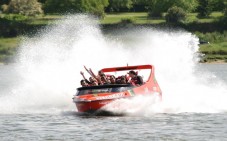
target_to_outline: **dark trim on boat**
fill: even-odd
[[[133,87],[131,88],[135,87],[137,87],[131,84],[111,84],[109,85],[104,85],[94,86],[80,87],[76,89],[78,90],[82,90],[93,89],[108,88],[124,87]]]

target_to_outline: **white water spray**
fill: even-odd
[[[156,77],[163,92],[163,103],[152,103],[152,98],[142,97],[137,97],[130,101],[119,100],[121,104],[126,103],[130,108],[117,109],[120,111],[124,110],[128,113],[136,115],[139,114],[145,115],[158,112],[161,113],[198,112],[222,112],[227,110],[227,105],[225,101],[227,89],[226,85],[217,80],[213,83],[208,83],[210,73],[195,73],[195,69],[198,64],[198,57],[196,52],[198,51],[198,39],[190,33],[183,31],[163,31],[145,28],[128,31],[120,32],[116,35],[103,35],[93,18],[85,15],[76,15],[74,16],[67,16],[57,24],[42,31],[33,39],[27,39],[21,44],[19,56],[19,61],[15,68],[21,77],[21,79],[16,86],[12,86],[12,90],[6,95],[0,97],[0,109],[2,113],[33,113],[60,111],[67,111],[76,109],[71,99],[76,90],[80,86],[79,82],[82,78],[79,73],[83,68],[83,64],[92,69],[96,72],[103,67],[109,67],[124,66],[128,63],[129,65],[152,64],[156,67]],[[117,111],[112,106],[112,110]]]

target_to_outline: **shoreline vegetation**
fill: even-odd
[[[215,12],[211,13],[209,17],[200,19],[196,17],[198,13],[189,13],[183,23],[173,24],[167,23],[164,16],[157,18],[150,18],[146,12],[124,12],[120,13],[112,13],[106,14],[105,18],[101,19],[99,24],[102,31],[105,32],[113,31],[120,28],[132,28],[140,26],[160,28],[172,29],[182,29],[192,33],[199,37],[200,41],[200,45],[199,53],[205,54],[200,62],[203,63],[227,63],[227,34],[226,27],[221,27],[218,19],[223,16],[223,12]],[[11,14],[0,14],[0,18],[3,17],[8,17],[11,27],[8,28],[13,36],[0,36],[0,63],[11,63],[14,59],[14,55],[17,50],[19,46],[20,40],[24,36],[31,36],[38,31],[44,27],[56,23],[54,22],[64,16],[58,15],[47,15],[27,18],[19,15]]]

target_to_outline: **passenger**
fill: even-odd
[[[89,81],[91,85],[94,81],[98,82],[97,81],[94,77],[89,77]]]
[[[128,73],[131,78],[131,82],[130,83],[134,85],[139,86],[143,84],[143,80],[141,76],[137,75],[137,73],[135,71],[131,70],[132,71],[128,71],[130,72]]]
[[[120,83],[121,84],[127,84],[127,81],[125,76],[123,76],[125,75],[121,76]]]
[[[91,86],[98,86],[99,85],[97,81],[96,80],[91,82]]]
[[[98,70],[98,74],[101,78],[102,75],[105,75],[103,71],[101,69],[99,72]]]
[[[97,80],[93,77],[89,77],[89,81],[91,82],[90,86],[98,86],[99,84]]]
[[[111,84],[116,84],[116,79],[114,75],[112,75],[108,78],[111,78],[109,79]]]
[[[82,79],[80,82],[80,83],[82,87],[86,87],[89,86],[87,82],[86,84],[86,81]]]
[[[102,84],[101,77],[102,76],[98,75],[96,76],[93,72],[91,68],[88,70],[89,74],[91,74],[92,77],[97,80],[98,84],[101,85]]]
[[[94,77],[89,77],[89,81],[92,82],[96,80]]]
[[[80,73],[88,85],[92,84],[90,83],[92,82],[88,81],[84,75],[84,74],[81,70]]]
[[[102,85],[106,85],[111,84],[110,80],[104,75],[101,75],[101,77]]]
[[[108,78],[106,79],[110,79],[111,74],[110,76],[110,74],[106,74],[101,70],[99,71],[98,72],[98,76],[102,77],[100,76],[104,75]]]
[[[120,76],[119,75],[116,79],[116,84],[127,84],[127,81],[124,75]]]
[[[101,84],[101,81],[99,77],[94,74],[91,68],[89,69],[86,68],[86,66],[84,66],[85,69],[90,75],[92,77],[98,81],[98,84]]]
[[[121,77],[117,77],[116,80],[116,84],[121,84]]]

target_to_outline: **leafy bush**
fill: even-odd
[[[4,11],[3,12],[7,13],[11,13],[24,15],[31,16],[35,16],[39,14],[42,14],[43,12],[42,8],[41,3],[40,3],[36,0],[11,0],[7,6],[3,8]]]
[[[211,13],[212,12],[211,9],[212,11],[211,1],[209,0],[198,0],[199,4],[199,6],[197,8],[198,16],[199,18],[208,17]]]
[[[169,8],[165,17],[166,18],[166,22],[173,23],[178,23],[182,21],[186,18],[186,14],[184,10],[182,8],[175,6],[170,8]]]
[[[134,23],[134,19],[132,18],[125,18],[120,20],[122,21],[119,23],[126,24],[130,24]]]
[[[224,11],[224,15],[221,22],[223,23],[226,28],[227,26],[227,8],[225,8]]]
[[[15,14],[7,14],[2,17],[3,18],[4,18],[11,21],[15,21],[22,22],[28,20],[28,17],[23,15]]]
[[[61,13],[59,14],[66,13],[73,13],[80,12],[92,14],[101,18],[103,18],[105,15],[104,9],[109,5],[108,0],[46,0],[44,6],[44,11],[48,13]]]

